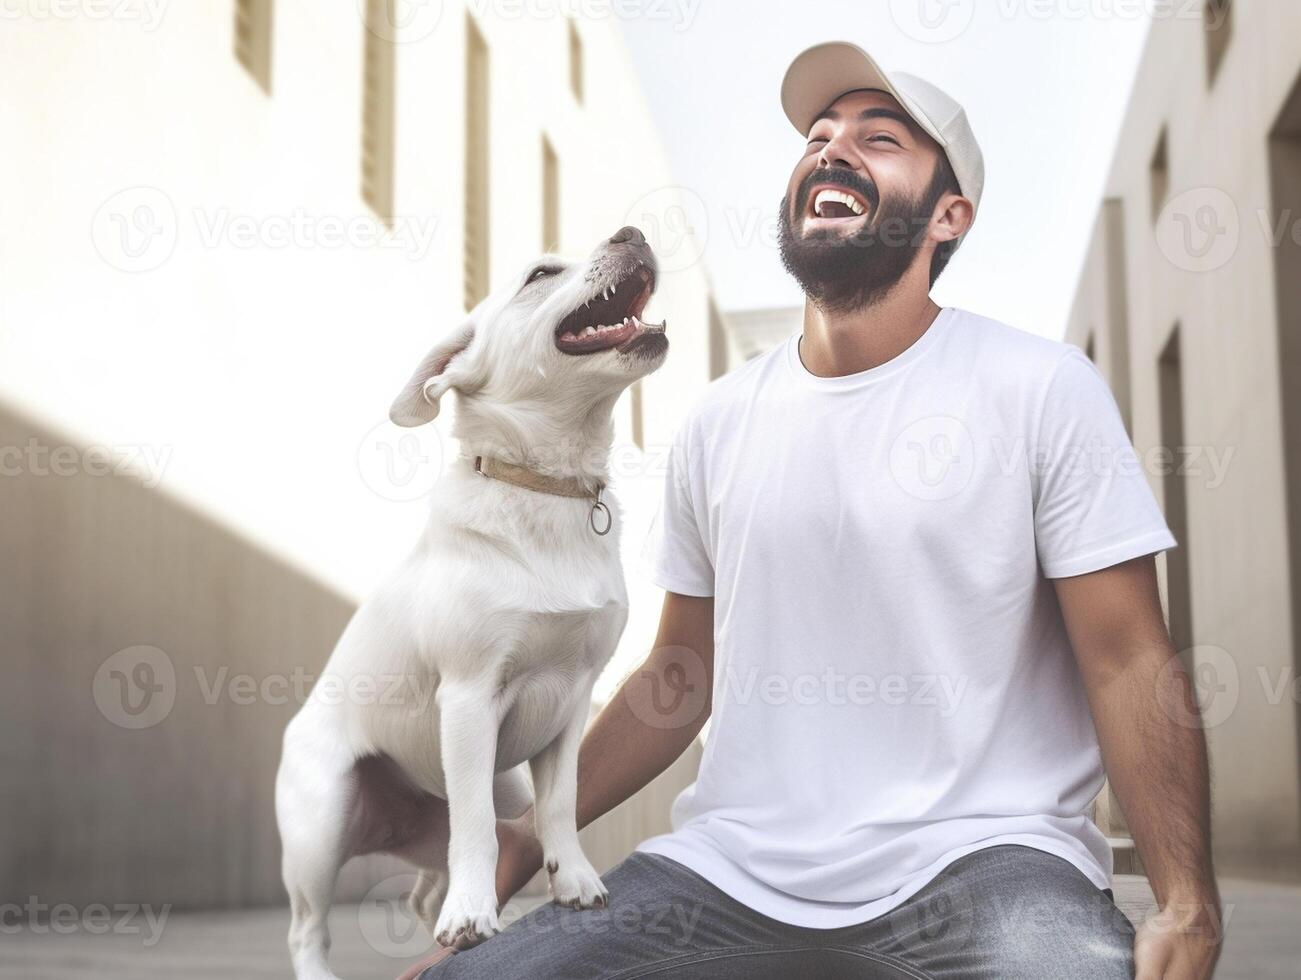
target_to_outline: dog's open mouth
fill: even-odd
[[[667,324],[645,324],[639,319],[656,286],[655,274],[647,266],[638,266],[614,286],[608,288],[564,318],[556,329],[555,342],[558,349],[566,354],[583,355],[614,349],[624,353],[630,353],[652,337],[662,337]]]

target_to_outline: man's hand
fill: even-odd
[[[526,885],[542,866],[542,847],[535,833],[533,808],[529,807],[520,817],[508,820],[497,820],[497,831],[499,857],[496,883],[499,911],[522,888]]]
[[[1217,902],[1188,905],[1172,902],[1142,924],[1137,931],[1134,954],[1137,980],[1209,980],[1219,957],[1222,939],[1221,916]]]

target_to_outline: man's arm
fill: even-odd
[[[1209,781],[1206,741],[1189,677],[1172,644],[1162,614],[1153,558],[1148,556],[1085,575],[1053,580],[1091,709],[1108,778],[1114,788],[1161,911],[1140,928],[1135,945],[1137,980],[1202,980],[1209,978],[1219,951],[1221,910],[1211,859]]]
[[[713,667],[713,598],[689,596],[666,592],[654,647],[646,661],[628,677],[592,723],[584,737],[578,757],[577,824],[580,829],[631,797],[677,760],[696,737],[709,717]],[[516,820],[504,822],[499,831],[503,846],[498,875],[498,898],[503,904],[537,872],[542,863],[541,848],[532,832],[532,809]]]

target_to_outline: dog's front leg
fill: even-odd
[[[435,929],[435,937],[442,945],[451,945],[461,934],[472,945],[499,932],[495,878],[498,856],[493,789],[494,769],[500,720],[500,702],[493,687],[480,683],[451,683],[444,681],[439,687],[435,698],[440,712],[441,755],[449,807],[448,890]]]
[[[576,822],[577,762],[580,744],[587,721],[591,684],[584,690],[580,704],[560,734],[530,761],[536,799],[534,821],[554,899],[559,903],[575,909],[607,905],[608,892],[603,882],[584,854],[578,839]]]

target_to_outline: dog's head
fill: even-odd
[[[618,395],[628,385],[661,366],[669,348],[664,324],[645,324],[640,318],[657,284],[656,260],[641,231],[627,226],[600,244],[586,261],[575,262],[548,255],[535,262],[471,311],[467,322],[443,339],[425,356],[389,411],[396,425],[417,426],[436,418],[442,396],[453,387],[465,398],[498,404],[542,404],[562,402],[579,412]]]

